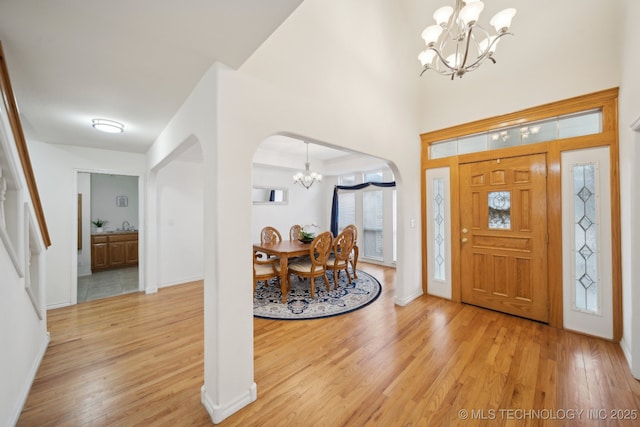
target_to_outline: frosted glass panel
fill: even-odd
[[[574,225],[575,243],[576,299],[575,303],[577,309],[593,312],[598,312],[598,277],[596,252],[597,248],[597,232],[595,174],[595,165],[589,164],[587,165],[577,165],[573,167],[574,193]]]
[[[601,113],[598,111],[583,114],[560,118],[558,123],[559,129],[559,138],[566,138],[593,134],[601,132]]]
[[[468,137],[460,138],[458,141],[458,153],[461,154],[480,152],[487,150],[487,134],[481,134],[479,135],[473,135]]]
[[[602,113],[600,109],[580,113],[557,117],[542,121],[523,123],[519,125],[483,133],[468,135],[460,138],[436,142],[430,146],[430,158],[434,159],[458,155],[511,147],[560,139],[602,133]]]
[[[436,158],[440,158],[457,155],[457,140],[451,140],[447,141],[441,142],[431,145],[431,158],[435,159]]]
[[[508,129],[502,130],[498,132],[494,132],[489,134],[489,149],[495,149],[509,147],[513,146],[517,146],[521,144],[520,137],[520,132],[518,128]]]
[[[520,128],[522,144],[529,144],[541,142],[550,141],[557,139],[558,133],[558,124],[556,120],[552,121],[533,123],[527,125]]]
[[[488,192],[488,214],[489,222],[488,227],[491,229],[511,229],[510,220],[510,192],[506,191]]]
[[[444,182],[443,178],[437,178],[433,180],[433,189],[432,193],[433,197],[432,203],[433,205],[433,223],[434,231],[433,235],[434,273],[434,279],[446,281],[446,267],[445,238],[445,205]]]

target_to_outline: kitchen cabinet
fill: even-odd
[[[120,233],[116,232],[114,233],[101,233],[92,235],[91,259],[92,271],[97,271],[115,268],[129,267],[138,265],[138,232],[124,232]]]

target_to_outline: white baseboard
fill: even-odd
[[[62,303],[57,303],[48,305],[46,306],[46,310],[50,310],[65,307],[69,306],[72,304],[69,302],[60,302]]]
[[[177,280],[167,282],[159,283],[155,286],[151,287],[145,287],[144,291],[147,294],[153,294],[157,293],[160,288],[170,287],[171,286],[180,285],[192,282],[204,280],[204,275],[197,275],[199,276],[188,277]]]
[[[394,297],[394,302],[396,305],[405,306],[411,302],[412,301],[423,295],[423,292],[421,290],[404,298]]]
[[[427,294],[450,300],[452,299],[452,293],[451,284],[434,280],[430,283],[427,284]]]
[[[214,404],[207,393],[204,384],[201,389],[201,402],[209,414],[211,419],[214,424],[217,424],[221,422],[229,416],[253,402],[257,399],[257,384],[254,382],[246,393],[238,397],[230,403],[224,406]]]
[[[16,425],[23,409],[31,389],[35,377],[44,357],[50,341],[50,333],[47,332],[40,346],[38,353],[30,370],[23,389],[20,394],[19,404],[14,413],[12,422],[8,425]]]
[[[640,379],[640,377],[635,375],[633,367],[631,350],[629,346],[627,341],[623,337],[620,341],[619,344],[621,348],[629,366],[632,374],[636,379]]]
[[[79,277],[88,276],[92,275],[92,271],[90,263],[89,265],[78,265],[77,272],[77,276]]]
[[[197,276],[189,277],[167,282],[160,283],[158,287],[161,288],[178,285],[184,284],[192,282],[199,281],[204,279],[204,275],[199,275]]]

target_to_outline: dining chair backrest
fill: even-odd
[[[354,239],[353,237],[354,243],[354,244],[357,243],[357,235],[358,231],[356,226],[353,224],[349,224],[351,225],[347,225],[344,229],[351,229],[353,233]]]
[[[267,243],[274,243],[281,242],[282,238],[280,232],[275,228],[270,226],[266,226],[261,230],[260,237],[260,241],[262,244]]]
[[[312,265],[312,270],[325,269],[326,264],[332,249],[333,241],[333,237],[331,231],[326,231],[317,235],[311,243],[309,252]]]
[[[357,243],[357,239],[358,229],[354,224],[351,224],[345,227],[345,229],[352,229],[354,236],[354,241],[351,253],[350,262],[352,267],[353,273],[355,278],[357,278],[357,264],[359,256],[359,248]]]
[[[289,232],[290,240],[297,240],[301,238],[302,226],[297,224],[291,227]]]
[[[335,239],[333,245],[333,254],[337,263],[344,262],[348,261],[354,246],[355,242],[355,235],[353,229],[350,227],[346,227]]]

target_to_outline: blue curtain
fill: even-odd
[[[333,197],[331,213],[331,231],[335,238],[338,233],[338,219],[339,205],[338,190],[360,190],[372,185],[378,187],[395,187],[396,185],[395,181],[391,182],[368,182],[351,186],[340,186],[338,185],[334,186],[334,190]]]

